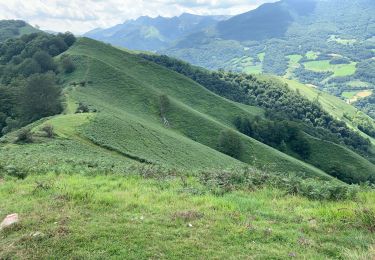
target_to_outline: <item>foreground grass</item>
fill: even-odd
[[[37,176],[32,175],[23,180],[18,180],[7,177],[0,179],[0,218],[15,212],[20,214],[21,221],[19,225],[0,233],[0,258],[29,258],[40,259],[53,257],[57,259],[75,258],[97,259],[116,258],[139,259],[159,258],[178,259],[266,259],[284,259],[290,257],[296,257],[300,259],[327,259],[332,258],[371,259],[374,255],[371,247],[375,242],[375,234],[370,232],[372,220],[365,213],[371,211],[375,204],[374,192],[362,192],[357,199],[339,202],[313,201],[301,197],[285,195],[282,191],[270,188],[262,189],[253,192],[235,191],[219,196],[215,196],[193,178],[182,181],[178,178],[146,179],[136,176],[104,176],[60,175],[50,174]]]

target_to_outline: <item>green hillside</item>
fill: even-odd
[[[203,168],[227,168],[244,166],[244,163],[264,168],[271,171],[302,174],[327,178],[325,173],[311,166],[237,132],[236,134],[243,144],[243,152],[237,160],[218,152],[218,139],[222,131],[236,128],[232,125],[236,116],[241,115],[251,117],[263,114],[262,110],[229,101],[212,93],[203,87],[181,75],[133,55],[89,39],[81,39],[67,52],[78,66],[75,72],[65,79],[67,103],[70,111],[75,111],[75,104],[82,103],[94,111],[88,119],[79,114],[58,116],[59,120],[53,119],[45,123],[54,126],[56,131],[63,138],[73,139],[79,136],[81,145],[96,145],[97,149],[106,149],[136,161],[182,168],[196,169]],[[24,150],[16,145],[6,145],[7,154],[17,154],[14,150]],[[44,149],[38,144],[24,145],[35,150]],[[88,82],[83,86],[72,86],[72,82]],[[73,125],[71,130],[61,134],[69,123]],[[1,155],[11,163],[16,157]],[[50,145],[59,147],[57,143],[62,141],[56,139]],[[160,103],[163,97],[167,100],[164,105]],[[161,106],[164,111],[161,117]],[[17,161],[22,159],[17,156]],[[164,124],[161,118],[165,118]]]
[[[85,103],[101,112],[95,118],[83,131],[86,137],[96,143],[110,147],[121,152],[129,153],[152,162],[157,162],[175,166],[197,167],[230,166],[240,165],[240,163],[215,151],[218,145],[218,138],[222,130],[233,128],[232,122],[237,115],[255,116],[263,114],[260,109],[243,106],[226,100],[210,92],[196,83],[178,74],[135,56],[118,50],[88,39],[81,39],[69,52],[79,63],[79,69],[66,82],[70,83],[73,79],[91,81],[87,87],[76,88],[68,94],[77,102]],[[238,134],[244,143],[245,150],[240,160],[253,165],[266,166],[273,170],[281,171],[304,172],[321,175],[322,173],[311,167],[243,135]],[[161,96],[166,96],[169,101],[164,113],[169,126],[162,125],[160,113],[160,100]],[[192,163],[190,157],[205,158],[212,153],[212,158],[199,163]],[[124,130],[115,133],[108,124]],[[177,151],[181,151],[181,162],[178,156],[174,156]],[[186,143],[187,147],[181,147],[181,142]]]

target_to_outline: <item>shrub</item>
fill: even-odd
[[[16,143],[32,143],[33,141],[33,137],[32,133],[30,129],[23,129],[19,131],[17,135]]]
[[[89,113],[90,111],[89,107],[85,104],[80,102],[76,111],[76,113]]]
[[[218,150],[223,153],[234,158],[238,159],[241,157],[243,146],[242,148],[242,143],[237,133],[231,130],[223,130],[220,134],[218,141]]]
[[[74,72],[76,68],[71,58],[67,55],[63,55],[61,58],[61,65],[64,72],[69,74],[70,73]]]
[[[52,125],[47,125],[43,126],[41,130],[47,134],[45,135],[49,138],[53,138],[55,136],[54,129]]]
[[[7,165],[9,166],[5,166],[4,169],[5,173],[10,176],[15,177],[19,179],[25,179],[27,177],[28,173],[27,171],[19,169],[12,165]]]
[[[269,174],[253,169],[247,169],[243,170],[221,171],[207,171],[200,173],[199,177],[201,183],[207,186],[211,192],[217,195],[221,195],[227,192],[238,189],[253,190],[269,186],[277,188],[286,192],[286,194],[303,196],[315,200],[342,200],[355,198],[358,192],[358,187],[331,181],[326,181],[308,178],[304,179],[300,177],[292,175],[287,175]]]

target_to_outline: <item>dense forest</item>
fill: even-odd
[[[59,86],[56,74],[60,72],[71,72],[73,64],[68,57],[64,56],[59,59],[53,59],[57,56],[68,49],[76,41],[75,36],[69,33],[59,34],[55,36],[44,33],[33,33],[16,38],[9,39],[0,45],[0,135],[11,131],[41,118],[62,112],[61,94],[62,88]]]
[[[345,123],[337,120],[323,110],[318,100],[312,102],[302,96],[297,92],[291,91],[287,86],[278,81],[266,80],[261,79],[255,76],[238,73],[220,71],[216,72],[211,72],[201,68],[192,66],[184,62],[164,56],[139,54],[144,58],[171,69],[192,79],[208,89],[222,96],[237,102],[259,106],[266,109],[268,120],[252,119],[240,119],[235,123],[237,128],[244,133],[281,150],[285,150],[285,144],[289,144],[293,147],[295,152],[301,151],[299,156],[308,157],[308,148],[305,149],[307,154],[303,154],[303,150],[297,146],[306,146],[305,141],[300,132],[302,130],[314,136],[334,142],[344,144],[351,149],[359,152],[365,156],[369,151],[370,141],[364,138],[358,133],[348,128]],[[291,140],[299,140],[298,145],[294,144],[290,144]],[[282,128],[286,128],[291,133],[283,133]],[[272,136],[278,132],[280,136]]]

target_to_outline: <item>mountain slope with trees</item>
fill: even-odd
[[[287,172],[329,179],[325,172],[333,171],[334,165],[327,161],[310,160],[315,153],[323,153],[311,143],[324,142],[326,146],[333,145],[346,146],[356,152],[339,148],[344,159],[334,176],[351,183],[372,181],[375,174],[373,164],[369,162],[373,156],[370,142],[327,114],[317,105],[288,90],[283,86],[275,86],[252,76],[230,73],[213,73],[164,57],[160,60],[170,62],[175,68],[160,63],[156,56],[147,57],[129,53],[89,39],[81,39],[56,59],[62,64],[64,59],[69,59],[74,65],[74,71],[58,70],[58,81],[64,88],[66,116],[59,116],[57,121],[52,120],[38,123],[39,127],[33,126],[28,134],[32,136],[34,131],[48,133],[48,124],[69,139],[86,140],[79,149],[86,145],[87,141],[99,149],[107,150],[123,156],[136,162],[182,168],[229,167],[237,167],[241,165],[249,165],[279,172]],[[5,137],[6,143],[18,138],[20,142],[28,141],[29,136],[23,137],[24,131],[18,131]],[[286,98],[284,103],[272,101],[279,96]],[[289,113],[290,109],[299,111],[299,106],[304,109],[297,114]],[[81,112],[89,116],[83,122]],[[30,145],[36,149],[43,148],[37,144]],[[39,118],[28,118],[29,122],[36,121]],[[283,113],[272,113],[276,108]],[[352,167],[357,168],[356,173],[352,172]],[[316,130],[308,131],[311,126]],[[329,158],[329,152],[323,152]],[[320,167],[312,167],[309,163]],[[291,108],[290,103],[297,107]]]

